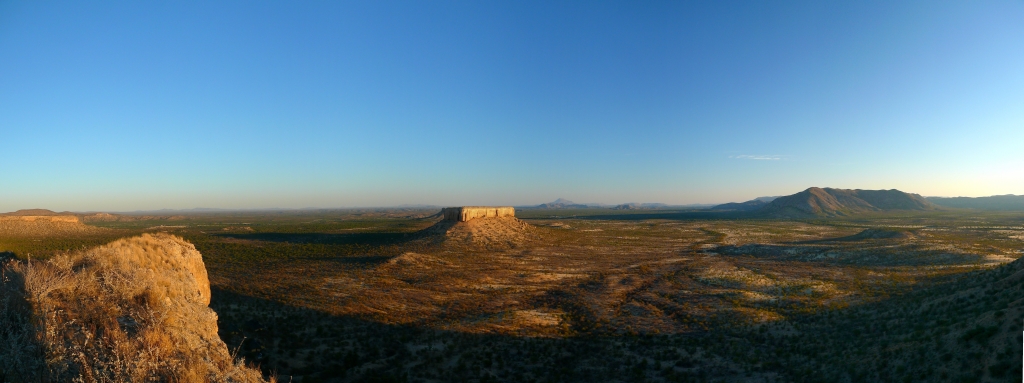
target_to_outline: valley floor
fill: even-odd
[[[189,240],[203,254],[214,290],[213,308],[219,313],[221,334],[230,347],[269,373],[304,381],[856,381],[1019,381],[1021,333],[1020,253],[1024,247],[1024,216],[1008,214],[972,215],[950,213],[809,221],[712,219],[672,211],[609,215],[609,211],[557,212],[529,214],[523,235],[482,242],[455,236],[435,239],[428,212],[337,212],[290,216],[203,215],[170,221],[105,222],[106,231],[60,242],[68,245],[145,231],[167,231]],[[5,249],[20,257],[34,251],[40,257],[61,249],[49,238],[8,237],[0,239]]]

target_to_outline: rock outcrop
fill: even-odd
[[[477,219],[466,222],[458,222],[448,226],[443,226],[445,243],[456,245],[475,245],[495,248],[516,247],[536,237],[533,226],[513,217],[491,217],[493,218]]]
[[[77,216],[61,216],[55,215],[53,216],[0,216],[0,221],[15,222],[44,222],[61,223],[59,222],[76,224],[81,222]]]
[[[201,255],[193,245],[176,236],[144,234],[80,252],[56,256],[46,261],[9,261],[4,267],[0,296],[0,342],[10,346],[0,348],[0,371],[6,381],[118,381],[263,382],[261,373],[234,360],[218,334],[217,315],[208,305],[211,298],[209,280]]]
[[[456,246],[481,246],[491,248],[498,248],[515,247],[537,237],[533,227],[514,217],[515,211],[513,207],[492,207],[466,206],[443,208],[441,212],[442,220],[434,225],[420,232],[421,241]]]
[[[478,218],[490,218],[515,217],[515,209],[512,207],[494,207],[472,206],[464,206],[462,207],[448,207],[442,209],[443,220],[457,222],[466,222]]]
[[[77,216],[71,215],[4,215],[0,217],[0,235],[17,236],[49,236],[71,234],[94,231],[102,231],[105,229],[84,225]]]

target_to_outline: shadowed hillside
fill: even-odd
[[[1021,325],[1024,314],[1024,258],[998,268],[962,275],[947,283],[891,300],[794,322],[787,335],[768,336],[753,347],[767,347],[785,363],[792,376],[803,376],[803,381],[837,382],[882,381],[1021,382]]]
[[[727,203],[714,206],[709,210],[734,211],[753,211],[764,208],[768,203],[761,200],[756,199],[740,203]]]
[[[899,210],[916,211],[933,210],[938,209],[935,205],[916,194],[905,193],[898,190],[870,190],[821,188],[813,187],[803,191],[789,196],[779,197],[757,211],[762,214],[780,218],[823,217],[848,216],[862,213]]]
[[[927,197],[928,201],[940,206],[955,208],[964,208],[984,210],[1024,211],[1024,195],[998,195],[1000,196],[978,197]]]

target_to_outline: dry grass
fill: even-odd
[[[114,381],[154,381],[195,382],[218,381],[251,382],[264,381],[259,371],[234,360],[217,334],[217,315],[208,306],[210,299],[209,284],[201,256],[192,245],[177,237],[169,235],[142,235],[84,251],[56,256],[46,261],[8,262],[4,269],[0,316],[4,348],[0,350],[0,378],[6,381],[76,381],[91,382]]]
[[[70,235],[77,235],[95,233],[103,233],[105,229],[85,225],[75,216],[0,216],[0,236],[29,236],[36,237]]]
[[[534,227],[514,217],[500,217],[498,218],[479,218],[464,222],[441,221],[420,233],[425,236],[418,242],[429,243],[443,243],[451,247],[481,247],[489,249],[503,249],[520,247],[538,238]]]
[[[196,215],[185,221],[110,223],[111,231],[157,227],[182,235],[202,250],[213,287],[212,307],[219,313],[220,335],[230,348],[285,380],[301,382],[598,381],[690,382],[695,381],[1019,381],[1020,315],[1020,278],[1006,278],[1015,267],[999,266],[1023,255],[1021,215],[958,215],[880,216],[869,219],[797,221],[665,218],[653,213],[575,218],[575,214],[560,211],[529,220],[528,231],[510,227],[511,237],[474,227],[433,227],[431,218],[377,214],[372,220],[356,213],[205,217]],[[0,248],[17,257],[48,255],[40,250],[80,248],[84,238],[6,238],[0,235]],[[36,343],[0,343],[5,347],[20,347],[27,354]],[[1007,281],[988,286],[991,278]]]

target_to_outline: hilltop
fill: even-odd
[[[777,218],[828,217],[849,216],[864,213],[890,211],[917,211],[938,210],[937,206],[917,194],[906,193],[895,189],[884,190],[841,189],[812,187],[792,195],[777,198],[754,212]]]
[[[554,209],[577,208],[586,208],[591,206],[587,204],[576,203],[572,201],[563,198],[559,198],[554,201],[548,203],[544,203],[536,206],[536,208],[545,209]]]
[[[103,229],[83,224],[79,217],[72,215],[65,215],[47,210],[34,209],[32,210],[21,210],[14,213],[0,214],[0,235],[37,237],[42,236],[55,236],[105,231]]]
[[[4,213],[0,213],[0,216],[47,216],[70,215],[74,215],[74,213],[68,212],[57,213],[47,209],[40,209],[22,209],[14,212]]]
[[[187,217],[183,215],[134,215],[116,214],[101,212],[72,212],[68,211],[56,212],[46,209],[40,209],[24,209],[13,212],[4,213],[0,213],[0,220],[4,217],[74,217],[81,222],[126,222],[152,220],[182,220]]]
[[[800,192],[788,196],[774,197],[763,197],[740,203],[729,203],[717,205],[708,210],[731,211],[752,213],[756,215],[777,218],[830,217],[848,216],[872,212],[897,211],[919,211],[936,210],[940,207],[917,194],[907,193],[895,189],[883,190],[841,189],[812,187]]]

